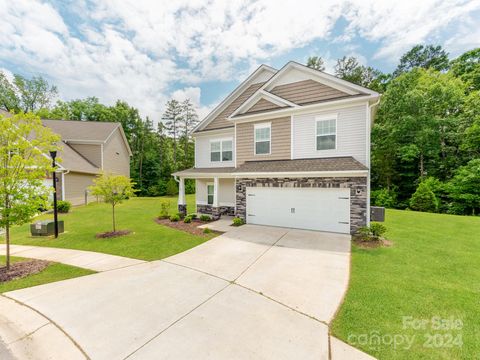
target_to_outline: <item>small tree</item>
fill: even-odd
[[[169,196],[173,196],[178,194],[178,189],[176,181],[172,178],[170,178],[167,183],[166,190],[166,194]]]
[[[130,178],[122,175],[115,175],[104,173],[94,180],[94,185],[90,187],[93,195],[100,196],[104,202],[110,204],[112,207],[112,218],[113,232],[116,232],[115,206],[118,204],[134,195],[133,183]]]
[[[472,215],[477,214],[480,207],[480,159],[473,159],[465,166],[461,167],[456,171],[455,175],[448,185],[449,194],[454,203],[453,205],[464,213],[468,213]]]
[[[50,150],[58,150],[54,143],[60,140],[49,128],[43,127],[40,119],[32,114],[19,114],[14,116],[0,116],[0,227],[5,229],[6,245],[6,268],[10,269],[10,226],[15,225],[20,225],[29,221],[41,208],[45,208],[51,188],[43,184],[46,174],[52,171],[51,162],[48,154]]]
[[[438,209],[438,200],[426,181],[419,184],[417,189],[410,199],[410,207],[414,210],[428,212],[436,212]]]

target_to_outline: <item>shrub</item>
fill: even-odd
[[[173,222],[178,222],[180,220],[180,216],[177,214],[173,214],[175,215],[170,216],[170,221]]]
[[[166,188],[166,194],[169,196],[173,196],[178,194],[178,189],[176,181],[172,178],[170,178],[167,183]]]
[[[357,230],[356,235],[363,241],[379,241],[382,235],[386,232],[386,228],[383,224],[377,223],[372,223],[371,222],[370,227],[366,226],[361,227]]]
[[[383,224],[374,222],[373,221],[370,225],[370,231],[371,235],[377,239],[378,239],[384,235],[387,229],[386,228]]]
[[[193,179],[185,179],[185,193],[188,194],[195,194],[195,180]]]
[[[191,223],[192,219],[190,216],[186,216],[183,221],[185,222],[183,223]]]
[[[233,220],[233,226],[240,226],[245,224],[244,220],[238,217],[234,217]]]
[[[209,215],[203,214],[201,214],[199,219],[204,222],[208,222],[211,221],[211,217]]]
[[[168,201],[162,201],[160,204],[160,209],[159,218],[164,219],[165,219],[169,218],[169,214],[170,204]]]
[[[438,209],[438,200],[433,192],[427,182],[421,182],[412,196],[409,203],[411,209],[419,211],[428,212],[436,212]]]
[[[183,213],[179,212],[177,212],[176,215],[181,219],[183,219],[185,217]]]
[[[204,228],[203,232],[204,234],[208,234],[212,233],[212,230],[207,227],[208,228]]]
[[[188,215],[192,220],[197,218],[197,214],[196,213],[192,213]]]
[[[61,200],[57,202],[57,209],[59,213],[68,213],[71,207],[71,203],[67,201],[63,201]]]
[[[371,192],[372,203],[376,206],[380,206],[388,208],[392,208],[396,207],[397,197],[397,193],[393,190],[389,190],[384,188],[384,189],[375,190]]]

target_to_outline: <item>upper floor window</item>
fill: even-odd
[[[210,158],[211,162],[232,161],[233,157],[233,140],[218,140],[210,142]]]
[[[336,148],[336,118],[329,119],[316,119],[316,150],[327,150]]]
[[[254,127],[254,135],[255,155],[271,154],[271,123],[264,123],[262,124],[256,124]]]

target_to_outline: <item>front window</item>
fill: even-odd
[[[210,143],[210,147],[211,157],[210,155],[211,162],[232,161],[233,157],[233,140],[219,140],[217,141],[213,141]]]
[[[323,120],[316,120],[316,150],[328,150],[336,148],[336,119],[327,119]]]
[[[270,154],[271,148],[271,124],[270,123],[266,124],[257,124],[254,129],[255,133],[255,155]]]
[[[207,187],[207,204],[209,205],[213,205],[214,199],[214,185],[212,184],[208,184]]]

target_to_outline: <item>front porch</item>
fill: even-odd
[[[178,212],[184,215],[190,212],[195,212],[201,214],[206,214],[211,215],[213,219],[219,219],[222,215],[231,216],[235,216],[235,204],[236,198],[235,183],[235,179],[232,174],[233,168],[224,168],[220,169],[190,169],[174,173],[175,179],[179,184],[178,207]],[[185,179],[195,179],[195,192],[196,202],[195,200],[196,209],[187,209],[185,194]]]

